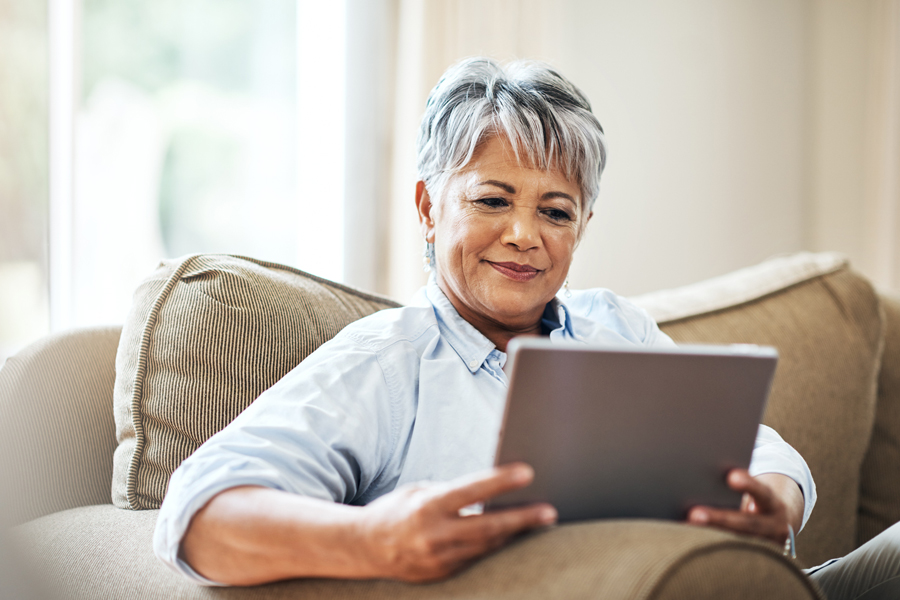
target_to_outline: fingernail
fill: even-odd
[[[709,516],[707,512],[702,510],[693,510],[690,516],[690,520],[695,523],[702,524],[708,523],[709,520]]]
[[[547,507],[542,509],[539,515],[540,521],[544,524],[550,524],[555,523],[558,517],[558,513],[553,507]]]
[[[513,477],[516,482],[526,482],[531,480],[533,476],[533,469],[526,465],[522,465],[517,467],[513,474]]]

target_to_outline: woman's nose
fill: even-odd
[[[534,216],[518,214],[515,214],[510,216],[505,228],[501,236],[501,242],[507,244],[515,246],[518,250],[523,251],[536,247],[540,244],[539,224]]]

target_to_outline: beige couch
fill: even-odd
[[[45,590],[62,598],[388,598],[655,598],[816,598],[818,593],[797,569],[847,552],[900,519],[900,365],[900,303],[878,294],[836,254],[802,254],[775,260],[694,286],[651,294],[635,299],[660,321],[662,328],[678,341],[749,342],[776,345],[781,357],[765,419],[806,457],[818,485],[819,502],[806,529],[798,536],[799,558],[794,564],[772,545],[713,530],[655,521],[606,521],[560,526],[526,536],[449,580],[428,586],[380,581],[291,581],[253,588],[214,589],[195,586],[169,570],[154,558],[150,544],[157,511],[116,508],[111,500],[117,429],[113,414],[117,348],[120,380],[130,373],[127,358],[134,352],[135,326],[87,329],[49,336],[10,359],[0,372],[0,426],[6,518],[16,525],[11,531],[20,555],[27,557]],[[182,284],[179,262],[154,280]],[[220,275],[212,262],[201,271],[205,285]],[[355,292],[317,280],[333,295]],[[172,329],[190,338],[205,335],[209,325],[195,331]],[[144,431],[137,446],[149,452],[151,431]],[[120,421],[119,438],[128,436]],[[147,309],[135,318],[147,320]],[[253,269],[272,268],[260,262]]]

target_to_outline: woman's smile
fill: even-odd
[[[539,274],[540,270],[530,266],[513,262],[507,262],[497,263],[499,262],[486,261],[495,269],[500,273],[515,281],[522,282],[527,282],[532,280]]]

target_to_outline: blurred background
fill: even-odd
[[[571,272],[572,287],[606,286],[626,296],[686,284],[798,250],[840,250],[884,291],[900,294],[900,0],[0,0],[0,360],[51,330],[123,322],[135,287],[163,259],[196,252],[226,252],[279,262],[406,301],[424,280],[414,206],[414,139],[427,94],[447,66],[468,55],[547,60],[586,91],[607,134],[611,154],[594,215]]]

